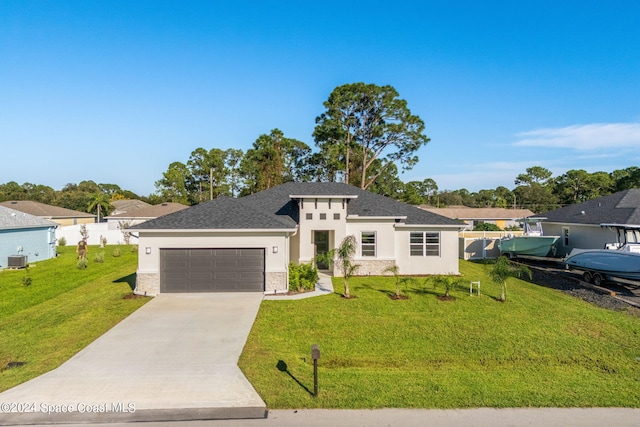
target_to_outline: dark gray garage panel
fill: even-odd
[[[264,291],[265,256],[264,249],[225,249],[160,249],[161,266],[160,270],[161,292],[217,292],[240,291]]]

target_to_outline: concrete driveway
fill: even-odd
[[[0,401],[3,405],[0,415],[0,425],[39,423],[71,423],[190,420],[220,418],[265,418],[267,407],[236,365],[263,298],[262,293],[242,293],[162,294],[146,304],[57,369],[0,394]]]

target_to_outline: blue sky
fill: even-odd
[[[84,180],[115,184],[145,196],[155,191],[154,183],[173,161],[186,162],[194,148],[250,148],[257,137],[275,128],[314,147],[311,134],[323,103],[334,88],[345,83],[362,82],[394,86],[413,113],[423,118],[430,142],[418,152],[420,163],[401,177],[406,181],[433,178],[441,190],[514,187],[514,177],[537,164],[559,175],[571,169],[608,172],[640,164],[640,1],[623,1],[352,1],[250,1],[246,2],[192,1],[54,1],[0,0],[0,182],[47,184],[55,189]]]

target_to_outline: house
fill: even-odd
[[[168,292],[257,291],[268,293],[286,292],[288,288],[288,263],[311,263],[317,255],[337,247],[347,235],[355,236],[358,246],[355,263],[359,265],[356,275],[380,275],[388,266],[397,265],[402,274],[420,275],[435,274],[458,274],[458,233],[463,223],[342,183],[288,183],[239,199],[223,197],[133,226],[129,230],[139,235],[139,260],[136,292],[151,295]],[[331,267],[319,265],[322,270]],[[341,272],[328,270],[337,275]]]
[[[472,230],[478,225],[482,223],[491,223],[504,230],[508,227],[520,226],[518,220],[534,215],[534,213],[528,209],[485,208],[472,208],[465,206],[454,206],[443,208],[438,208],[421,204],[420,208],[454,219],[458,219],[466,223],[465,230]]]
[[[96,222],[96,215],[73,210],[61,207],[44,204],[39,202],[24,200],[18,201],[10,201],[0,202],[0,206],[4,206],[12,209],[55,222],[61,226],[66,226],[80,224],[90,224]]]
[[[145,206],[139,205],[135,205],[136,207],[125,212],[110,215],[104,218],[108,225],[108,230],[118,230],[121,228],[121,224],[129,224],[126,226],[131,226],[175,212],[188,208],[188,206],[178,203],[171,203],[161,203],[157,205],[149,205]]]
[[[133,213],[140,210],[151,207],[152,205],[137,199],[123,199],[110,202],[110,203],[114,208],[114,210],[110,215],[117,215],[125,213]]]
[[[55,231],[57,223],[13,209],[0,205],[0,269],[10,267],[10,258],[14,259],[24,257],[24,262],[34,262],[49,259],[56,256],[55,241]]]
[[[640,225],[640,189],[629,189],[606,196],[581,203],[575,204],[537,215],[546,218],[542,224],[545,235],[556,235],[561,236],[561,241],[557,248],[556,256],[562,257],[570,253],[573,248],[590,249],[603,249],[606,243],[616,242],[616,232],[599,226],[604,223],[610,223],[630,225]]]

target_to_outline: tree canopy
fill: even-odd
[[[417,163],[418,158],[415,154],[420,147],[428,143],[429,139],[424,133],[425,125],[421,118],[411,113],[405,100],[399,98],[398,92],[391,86],[378,86],[374,84],[354,83],[340,86],[335,88],[324,105],[326,109],[316,120],[316,125],[313,135],[330,180],[336,180],[344,175],[344,181],[367,189],[393,165],[400,166],[403,171],[409,170]]]

